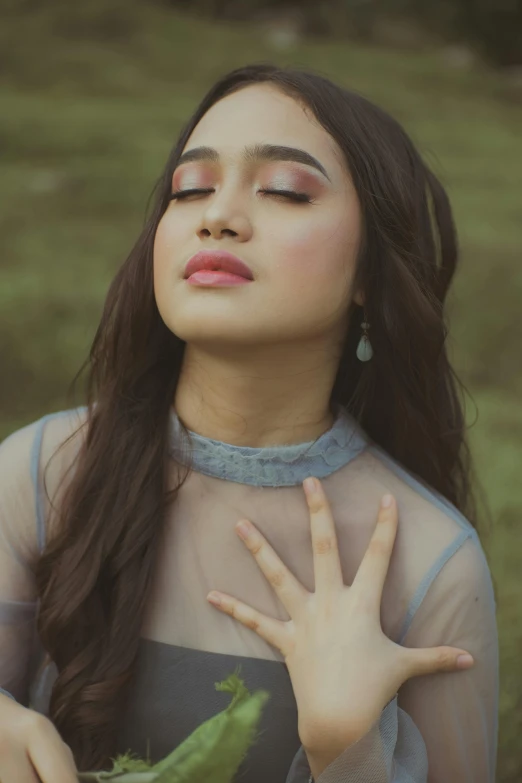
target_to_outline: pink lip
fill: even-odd
[[[251,282],[250,280],[238,275],[227,272],[203,270],[196,271],[186,280],[187,284],[192,285],[208,287],[225,287],[246,285]]]
[[[191,258],[186,266],[183,278],[187,279],[193,274],[202,270],[227,273],[251,280],[254,279],[253,274],[249,267],[238,258],[229,252],[221,250],[202,250],[197,253]]]

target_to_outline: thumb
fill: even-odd
[[[407,660],[407,668],[409,672],[408,678],[411,677],[430,674],[440,672],[449,672],[468,669],[474,666],[474,658],[466,651],[461,649],[448,646],[440,646],[440,647],[420,649],[404,648]]]

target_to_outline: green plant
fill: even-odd
[[[214,783],[231,783],[234,775],[255,739],[263,707],[270,696],[266,691],[250,693],[236,672],[220,683],[216,683],[216,690],[232,693],[233,697],[228,707],[202,724],[182,743],[166,757],[154,765],[128,753],[114,759],[112,771],[84,772],[78,774],[79,783],[159,783],[200,783],[209,779]]]

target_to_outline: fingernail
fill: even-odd
[[[474,660],[472,656],[468,654],[463,654],[458,656],[457,660],[457,664],[458,668],[468,668],[474,664]]]
[[[381,503],[381,507],[384,508],[389,508],[392,504],[393,500],[393,496],[391,494],[387,494],[382,497]]]
[[[315,493],[318,489],[318,484],[315,479],[316,478],[310,477],[303,482],[303,484],[304,488],[307,493],[311,494]]]
[[[241,521],[236,526],[236,530],[240,537],[244,540],[248,539],[251,533],[250,527],[247,522]]]
[[[221,599],[219,595],[215,592],[210,592],[207,596],[207,600],[214,605],[219,606],[221,603]]]

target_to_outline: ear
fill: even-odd
[[[353,297],[353,301],[358,305],[362,307],[364,306],[365,302],[365,298],[363,292],[359,290],[357,290],[354,295]]]

